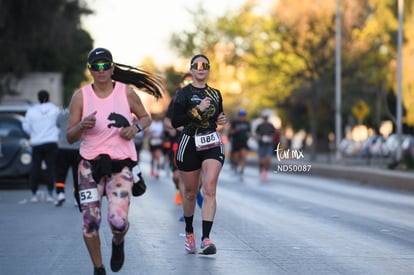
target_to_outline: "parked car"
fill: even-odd
[[[19,114],[24,116],[27,111],[31,105],[30,102],[26,101],[8,101],[6,102],[1,102],[0,105],[0,113],[10,113]]]
[[[23,131],[22,124],[24,117],[18,114],[4,113],[0,113],[0,179],[15,178],[28,179],[32,161],[32,151],[29,140],[29,136]]]

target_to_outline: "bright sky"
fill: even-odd
[[[192,11],[196,10],[200,2],[199,0],[150,0],[146,1],[132,0],[86,0],[90,8],[94,10],[96,14],[83,18],[83,26],[91,35],[95,42],[94,47],[106,47],[112,52],[115,62],[131,65],[141,65],[142,61],[145,57],[151,57],[159,67],[160,66],[171,64],[176,58],[173,52],[169,50],[169,38],[172,33],[192,28],[191,20],[192,18],[188,10]],[[247,0],[203,0],[203,7],[215,17],[222,15],[227,11],[241,7]]]

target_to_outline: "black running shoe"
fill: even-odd
[[[206,255],[216,254],[217,249],[216,248],[216,247],[210,238],[205,238],[202,242],[200,252],[198,253]]]
[[[113,240],[112,243],[112,254],[110,263],[111,265],[111,269],[113,272],[117,272],[122,268],[124,261],[124,241],[122,241],[122,243],[118,245],[114,244]]]
[[[104,266],[103,265],[99,268],[94,268],[94,275],[106,275],[106,271]]]

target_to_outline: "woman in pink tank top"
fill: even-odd
[[[133,180],[132,169],[137,163],[137,155],[133,139],[138,132],[142,131],[151,124],[151,119],[144,107],[139,97],[129,84],[133,85],[157,98],[161,97],[164,90],[160,80],[148,72],[128,66],[114,63],[110,51],[104,48],[95,48],[88,55],[87,65],[90,73],[93,78],[93,83],[87,85],[74,93],[71,101],[69,123],[66,136],[69,143],[73,143],[81,139],[80,152],[82,159],[78,165],[79,197],[79,203],[83,218],[83,237],[91,257],[94,268],[94,274],[101,275],[106,273],[103,263],[100,248],[99,228],[101,223],[101,208],[103,195],[107,197],[108,205],[108,214],[107,219],[113,234],[112,245],[112,253],[110,262],[111,270],[115,272],[120,270],[124,261],[124,239],[129,227],[128,216]]]

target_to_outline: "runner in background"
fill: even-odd
[[[175,158],[178,146],[178,139],[183,127],[180,127],[176,129],[172,127],[171,122],[171,118],[173,114],[173,108],[174,100],[179,90],[187,85],[192,83],[193,78],[190,72],[183,74],[180,82],[179,87],[175,92],[168,107],[164,121],[164,126],[170,138],[171,146],[169,152],[170,168],[172,172],[172,179],[176,190],[175,197],[175,202],[178,206],[182,204],[183,185],[182,180],[176,164]],[[203,199],[200,186],[200,189],[197,195],[197,203],[200,208],[202,207]],[[184,221],[184,214],[179,219],[180,221]]]
[[[245,109],[240,109],[238,115],[231,123],[229,131],[229,134],[231,138],[231,161],[234,172],[238,174],[241,180],[243,180],[244,171],[246,164],[246,160],[248,152],[248,140],[251,135],[251,127],[250,123],[247,118],[247,113]]]
[[[152,122],[148,130],[148,137],[151,156],[151,170],[150,172],[152,177],[159,178],[160,168],[161,170],[163,152],[164,130],[164,126],[160,114],[152,114]]]
[[[276,130],[272,123],[269,122],[270,113],[268,110],[262,111],[262,121],[257,127],[255,132],[258,143],[259,168],[259,170],[261,175],[262,181],[267,181],[268,176],[268,172],[270,167],[271,158],[273,154],[274,147],[273,142],[274,135],[276,132]]]
[[[79,147],[80,149],[80,140],[71,144],[68,143],[66,137],[66,130],[68,126],[69,114],[69,109],[67,108],[61,111],[57,119],[57,125],[60,131],[59,133],[58,148],[56,168],[55,183],[57,198],[55,202],[56,207],[62,206],[66,199],[65,193],[66,185],[66,180],[69,169],[70,169],[72,173],[73,183],[73,190],[74,196],[76,200],[75,205],[79,206],[78,187],[78,179],[77,174],[78,164],[80,160]]]

